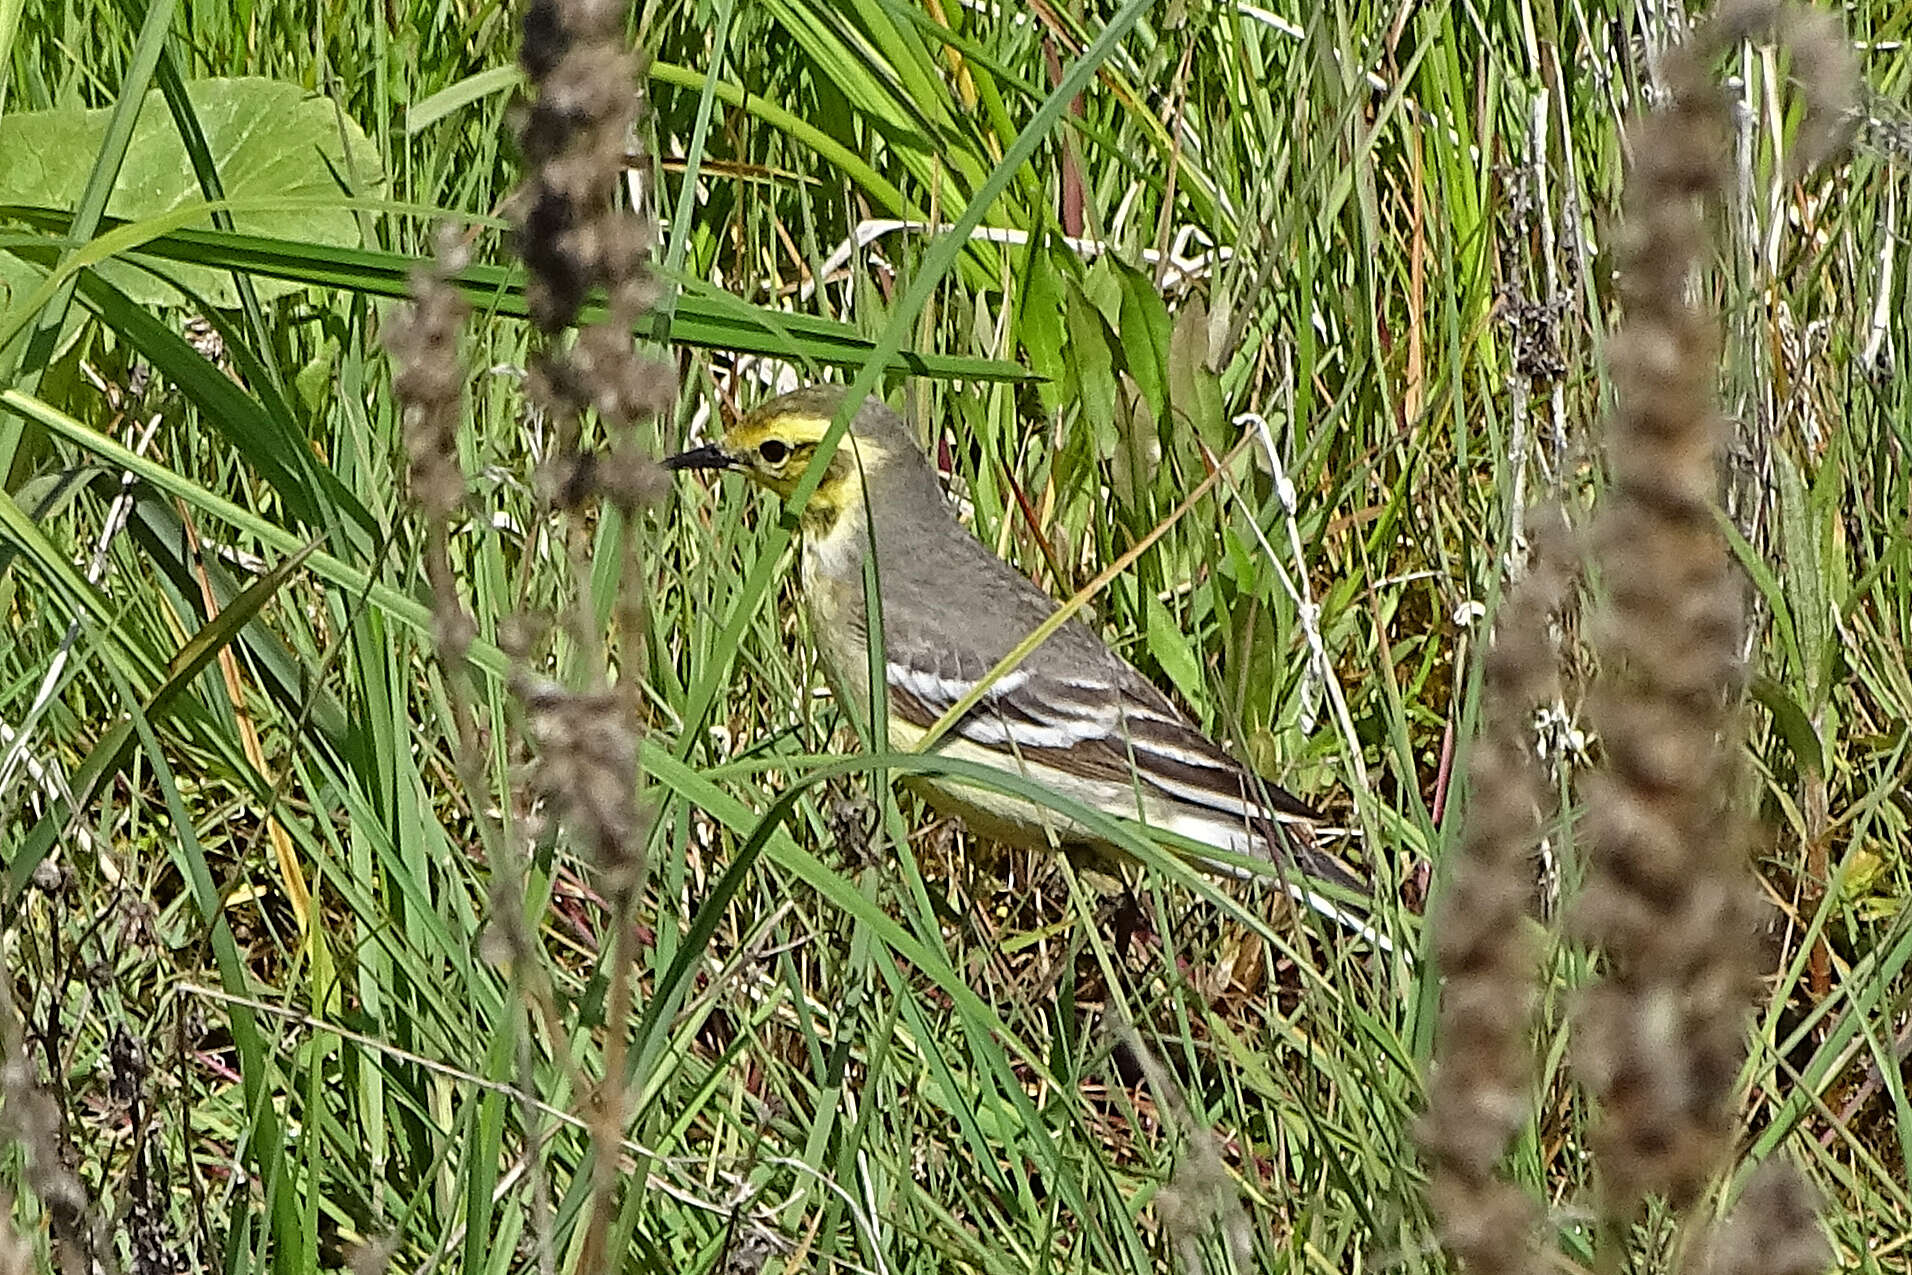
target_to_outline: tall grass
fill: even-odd
[[[1095,603],[1101,630],[1255,766],[1332,812],[1376,877],[1393,957],[1320,936],[1260,898],[1161,867],[1140,877],[1141,915],[1059,860],[975,843],[895,795],[817,685],[781,573],[788,533],[742,488],[679,486],[642,527],[647,606],[614,625],[608,653],[641,696],[649,827],[617,1215],[601,1240],[635,1269],[1144,1270],[1176,1260],[1277,1270],[1441,1269],[1411,1131],[1432,1047],[1438,972],[1409,958],[1458,824],[1481,637],[1537,497],[1582,509],[1604,485],[1595,459],[1625,114],[1640,104],[1671,26],[1588,5],[1269,11],[1257,6],[983,6],[715,1],[642,10],[653,159],[632,177],[654,207],[685,405],[643,442],[662,452],[757,396],[777,353],[807,376],[900,349],[953,361],[879,374],[943,459],[983,538],[1063,597],[1157,526],[1246,432],[1250,454]],[[561,533],[532,483],[551,438],[521,394],[532,342],[497,221],[511,183],[512,14],[500,7],[91,7],[0,7],[4,112],[115,105],[178,79],[267,74],[323,93],[373,141],[389,186],[355,205],[366,252],[135,227],[128,240],[155,271],[180,258],[324,285],[229,312],[147,311],[76,268],[71,302],[4,318],[0,504],[0,740],[8,966],[34,1075],[121,1258],[182,1253],[194,1268],[312,1270],[379,1236],[401,1269],[571,1267],[585,1249],[594,1153],[580,1080],[604,1074],[612,919],[579,846],[524,800],[502,625],[575,597],[608,622],[629,553],[618,516]],[[1762,953],[1766,998],[1742,1077],[1747,1129],[1719,1203],[1782,1152],[1818,1185],[1842,1267],[1887,1269],[1912,1233],[1906,1076],[1909,603],[1905,237],[1907,14],[1878,7],[1843,14],[1871,94],[1857,147],[1830,176],[1788,183],[1786,62],[1762,47],[1738,55],[1737,196],[1705,296],[1729,317],[1722,386],[1737,428],[1730,535],[1752,587],[1761,883],[1780,916]],[[461,456],[473,499],[446,543],[478,630],[469,652],[483,784],[460,783],[452,691],[437,659],[382,331],[389,297],[443,215],[476,227]],[[1570,946],[1545,952],[1532,1118],[1518,1128],[1508,1172],[1544,1200],[1551,1248],[1591,1261],[1590,1114],[1563,1078],[1567,1008],[1590,959]],[[533,830],[522,909],[553,1013],[529,1019],[487,933],[494,863],[474,829],[504,809]],[[45,273],[114,223],[101,202],[5,221],[0,246]],[[43,1179],[14,1151],[15,1226],[48,1253]],[[589,643],[554,641],[539,671],[575,687],[600,671]],[[1573,811],[1550,831],[1548,892],[1579,878]],[[1569,695],[1550,780],[1583,764]],[[1658,1254],[1668,1217],[1649,1208],[1635,1240]]]

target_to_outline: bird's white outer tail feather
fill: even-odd
[[[1247,858],[1265,858],[1266,840],[1251,827],[1236,825],[1190,813],[1172,812],[1152,821],[1152,825],[1186,838]],[[1370,942],[1385,953],[1393,954],[1394,943],[1374,927],[1369,918],[1357,910],[1334,901],[1313,888],[1299,869],[1291,865],[1279,865],[1281,887],[1291,898],[1350,934]],[[1246,876],[1228,865],[1206,861],[1218,870]]]

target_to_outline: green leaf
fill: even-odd
[[[1116,267],[1111,258],[1105,255],[1097,258],[1084,273],[1082,287],[1085,295],[1112,328],[1120,322],[1122,299],[1122,284],[1116,273]]]
[[[405,112],[404,127],[407,136],[415,136],[433,124],[486,97],[516,90],[522,84],[523,73],[515,63],[504,63],[464,77],[422,100],[412,104]]]
[[[1032,370],[1047,380],[1037,388],[1044,407],[1049,413],[1058,410],[1067,397],[1067,387],[1063,383],[1070,369],[1066,355],[1067,331],[1064,318],[1067,301],[1056,258],[1046,247],[1032,241],[1025,259],[1017,327]]]
[[[331,396],[335,369],[341,350],[337,337],[328,337],[320,348],[295,375],[294,386],[300,400],[310,412],[318,412]]]
[[[1755,675],[1749,689],[1750,696],[1770,712],[1775,728],[1793,753],[1802,771],[1814,774],[1823,774],[1823,744],[1807,713],[1779,683],[1764,675]]]
[[[1165,605],[1153,593],[1145,596],[1147,643],[1151,654],[1189,705],[1199,710],[1205,698],[1205,687],[1201,666],[1185,634]]]
[[[1224,451],[1230,441],[1225,399],[1220,378],[1207,364],[1209,313],[1199,296],[1190,298],[1177,313],[1168,343],[1167,371],[1170,407],[1177,430],[1191,429],[1212,451]]]
[[[1118,316],[1118,330],[1128,370],[1135,381],[1157,421],[1166,419],[1169,407],[1168,357],[1173,325],[1165,303],[1147,274],[1125,263],[1112,261],[1112,269],[1121,289]]]
[[[1775,448],[1774,469],[1778,480],[1781,534],[1784,551],[1778,565],[1799,646],[1801,664],[1809,705],[1816,705],[1828,689],[1820,672],[1829,666],[1827,647],[1831,640],[1830,603],[1827,593],[1821,538],[1817,531],[1802,478],[1791,456]]]
[[[187,87],[239,231],[324,245],[355,246],[361,241],[358,219],[347,198],[379,194],[384,181],[377,153],[362,131],[333,104],[294,85],[260,78],[198,80]],[[78,199],[111,112],[62,109],[14,114],[0,118],[0,203],[69,208]],[[124,162],[107,205],[108,216],[136,222],[204,201],[203,192],[172,118],[157,90],[145,97]],[[128,295],[142,304],[172,304],[174,291],[122,263],[99,266]],[[240,301],[231,279],[211,270],[192,270],[190,288],[225,309]],[[296,285],[283,283],[261,286],[263,298],[292,292]],[[210,212],[202,225],[212,228]]]
[[[1070,280],[1067,290],[1068,359],[1078,391],[1084,421],[1093,436],[1095,456],[1105,460],[1113,456],[1120,438],[1116,419],[1118,386],[1116,376],[1113,337],[1098,310],[1081,288]]]

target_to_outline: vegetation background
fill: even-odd
[[[648,441],[661,454],[758,397],[781,369],[854,368],[885,339],[924,353],[892,378],[988,541],[1064,597],[1160,524],[1240,439],[1248,453],[1094,604],[1104,632],[1258,768],[1333,813],[1376,875],[1391,955],[1312,930],[1248,892],[1151,871],[1141,929],[1060,860],[969,844],[841,755],[851,736],[824,699],[775,570],[784,541],[748,492],[683,484],[642,528],[644,605],[609,648],[645,692],[650,836],[616,1251],[641,1270],[1126,1271],[1202,1262],[1275,1270],[1442,1269],[1411,1137],[1432,1042],[1433,972],[1413,960],[1479,698],[1473,659],[1533,499],[1584,508],[1595,492],[1622,118],[1640,105],[1679,8],[1501,0],[1470,6],[854,2],[643,5],[650,148],[631,180],[660,216],[657,329],[681,354],[684,408]],[[583,580],[529,479],[550,442],[521,396],[529,327],[499,218],[510,185],[516,15],[505,5],[0,4],[0,476],[0,838],[12,1021],[5,1107],[21,1137],[33,1071],[74,1174],[135,1270],[317,1270],[376,1237],[399,1268],[479,1272],[568,1263],[583,1248],[593,1142],[581,1080],[604,1070],[608,945],[593,873],[527,803],[497,627],[520,611],[583,603],[610,619],[623,530],[607,515]],[[1910,9],[1876,3],[1842,11],[1868,86],[1868,120],[1844,164],[1803,185],[1778,180],[1791,108],[1783,56],[1754,46],[1736,64],[1740,186],[1705,293],[1726,315],[1722,392],[1736,421],[1730,521],[1759,619],[1751,729],[1773,972],[1746,1071],[1747,1132],[1721,1201],[1782,1152],[1818,1184],[1843,1269],[1904,1269],[1912,1219],[1908,1045],[1912,398],[1905,270]],[[443,219],[476,227],[464,445],[473,502],[453,546],[480,640],[488,790],[466,790],[433,646],[380,323]],[[1552,946],[1531,1120],[1510,1168],[1544,1200],[1564,1258],[1591,1260],[1586,1108],[1566,1079],[1566,1009],[1590,962]],[[514,809],[536,833],[523,907],[552,996],[533,1014],[486,940],[491,873],[471,810]],[[29,1138],[5,1160],[17,1228],[45,1253],[47,1177]],[[1544,735],[1563,793],[1586,756],[1572,693]],[[1571,819],[1550,838],[1544,893],[1570,891],[1578,873]],[[598,653],[557,640],[545,672],[581,684]],[[985,227],[936,277],[936,227]],[[1652,1213],[1637,1242],[1660,1254],[1673,1223]]]

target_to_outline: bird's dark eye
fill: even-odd
[[[761,457],[768,464],[777,465],[783,463],[789,456],[791,449],[786,443],[775,439],[770,439],[761,443],[758,450]]]

